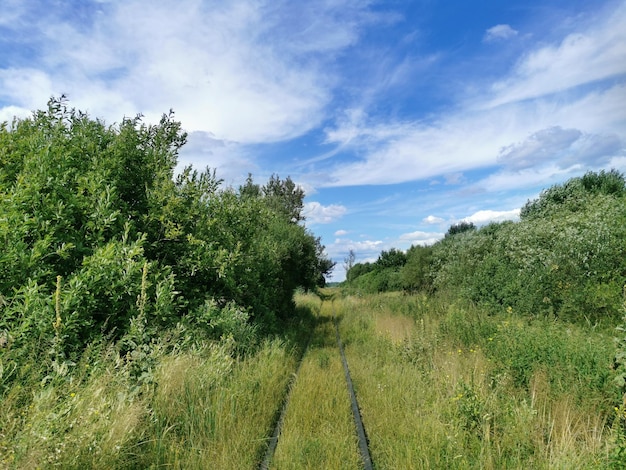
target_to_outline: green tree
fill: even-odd
[[[263,186],[262,191],[270,206],[279,213],[283,215],[288,221],[295,223],[305,220],[305,218],[302,214],[302,210],[304,205],[304,193],[303,189],[299,187],[288,177],[284,180],[280,179],[277,175],[272,175],[266,185]]]
[[[445,235],[445,237],[450,237],[458,234],[472,231],[476,229],[475,225],[472,222],[462,221],[455,224],[451,225]]]
[[[407,261],[407,257],[405,253],[400,250],[392,248],[386,251],[384,250],[381,252],[376,262],[377,268],[382,269],[391,268],[398,269],[405,265]]]
[[[401,272],[402,280],[404,288],[408,290],[415,291],[419,290],[426,291],[432,291],[433,248],[429,246],[414,245],[409,248],[406,255],[407,261]]]

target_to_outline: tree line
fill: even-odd
[[[413,245],[405,252],[393,248],[382,252],[374,263],[352,263],[344,287],[367,292],[380,292],[394,290],[433,292],[446,291],[496,312],[506,309],[532,315],[550,315],[569,320],[591,322],[619,319],[622,313],[622,294],[626,279],[626,185],[624,175],[615,170],[588,173],[551,187],[522,207],[519,222],[491,223],[479,229],[467,221],[452,225],[443,239],[430,246]]]

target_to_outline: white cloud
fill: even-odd
[[[363,254],[369,255],[380,252],[383,248],[384,242],[380,240],[368,240],[356,241],[348,239],[337,238],[334,242],[331,247],[326,247],[334,252],[347,252],[353,249],[360,259]]]
[[[446,185],[457,185],[461,184],[465,182],[465,177],[463,173],[459,172],[455,173],[444,175]]]
[[[339,237],[347,235],[349,232],[341,229],[334,232],[334,236]]]
[[[400,235],[399,240],[404,242],[408,242],[412,245],[431,245],[439,240],[444,237],[443,233],[434,232],[414,231],[416,232],[407,233]]]
[[[626,138],[626,87],[623,79],[626,69],[626,1],[610,15],[599,19],[585,29],[571,34],[556,44],[538,46],[528,51],[506,77],[476,93],[476,87],[457,108],[429,120],[390,121],[368,116],[362,109],[346,114],[335,126],[326,130],[327,141],[354,152],[354,159],[332,169],[325,186],[391,184],[452,174],[504,164],[512,171],[541,167],[556,158],[562,167],[586,166],[597,169],[604,166],[609,161],[622,155]],[[612,83],[598,83],[598,79],[614,78]]]
[[[313,224],[327,224],[339,219],[348,212],[346,206],[332,204],[327,206],[322,205],[318,202],[306,202],[303,209],[303,214],[306,218],[306,222]]]
[[[560,43],[543,46],[531,51],[520,59],[510,76],[493,85],[494,96],[488,106],[496,106],[515,101],[535,98],[626,73],[626,3],[622,3],[608,16],[591,25],[587,30],[574,32],[565,37]]]
[[[334,260],[337,264],[330,278],[331,281],[343,281],[345,278],[345,270],[343,265],[343,261],[351,249],[355,253],[357,263],[363,263],[376,261],[380,253],[386,246],[384,242],[380,240],[366,240],[356,241],[344,238],[336,238],[332,244],[326,244],[326,252],[330,258]]]
[[[32,68],[10,68],[0,69],[0,96],[1,100],[15,103],[7,107],[33,110],[42,108],[48,100],[55,92],[54,85],[47,74],[39,70]]]
[[[207,132],[191,132],[188,136],[187,144],[181,148],[178,160],[178,169],[191,165],[198,170],[204,170],[205,168],[216,169],[216,176],[224,181],[226,185],[235,187],[245,183],[248,173],[255,174],[258,168],[249,155],[247,155],[244,147],[232,142],[216,139]]]
[[[520,209],[518,208],[513,210],[505,211],[483,210],[478,211],[471,215],[463,219],[463,221],[468,222],[474,223],[476,225],[483,225],[487,224],[491,222],[500,222],[508,220],[515,220],[519,219]]]
[[[38,33],[28,40],[42,58],[29,69],[2,70],[0,89],[7,103],[29,109],[39,109],[51,95],[68,94],[72,105],[110,121],[141,112],[150,120],[157,120],[162,113],[173,107],[186,130],[211,132],[215,139],[245,143],[279,141],[303,134],[320,123],[330,100],[335,77],[329,66],[337,53],[356,42],[362,25],[378,21],[366,2],[307,1],[307,8],[297,8],[288,2],[260,2],[249,0],[229,2],[185,0],[130,0],[126,2],[100,3],[89,24],[57,13],[40,2],[33,2],[40,14],[32,23],[32,29]]]
[[[26,118],[31,115],[31,111],[21,108],[13,106],[8,106],[0,109],[0,123],[5,122],[11,123],[15,117],[20,118]]]
[[[436,216],[430,215],[423,219],[423,223],[424,222],[428,224],[440,224],[446,221],[442,218]]]
[[[508,24],[499,24],[486,30],[483,41],[487,42],[491,42],[499,40],[506,40],[516,36],[519,33]]]

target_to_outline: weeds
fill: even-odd
[[[490,316],[470,306],[451,303],[446,299],[389,295],[342,299],[341,336],[360,338],[347,344],[346,349],[370,441],[372,457],[378,468],[604,468],[609,465],[611,405],[615,397],[609,366],[613,351],[606,332],[564,323],[535,320],[526,321],[505,310],[501,316]],[[402,324],[402,341],[392,332],[397,324]],[[411,328],[396,316],[413,319]],[[362,323],[377,326],[363,329]]]

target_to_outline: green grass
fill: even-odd
[[[5,377],[12,377],[0,400],[0,468],[105,468],[212,468],[229,469],[256,468],[265,453],[268,440],[305,343],[314,331],[292,391],[285,421],[271,468],[360,468],[356,436],[331,316],[334,305],[376,469],[449,468],[610,468],[616,433],[615,407],[621,398],[612,381],[613,331],[523,316],[508,310],[492,316],[444,298],[390,294],[341,298],[335,290],[324,291],[324,303],[316,296],[298,294],[299,320],[287,326],[282,336],[267,338],[242,357],[232,339],[200,342],[183,329],[150,345],[140,359],[121,356],[115,345],[94,342],[77,363],[11,362],[10,351],[0,351]]]
[[[610,381],[609,367],[613,352],[611,338],[604,333],[567,324],[535,320],[523,321],[512,312],[504,312],[502,317],[487,316],[476,310],[435,299],[389,294],[343,299],[341,331],[371,447],[372,458],[377,468],[605,468],[609,466],[610,430],[608,424],[616,393]]]
[[[359,468],[358,444],[351,412],[350,402],[332,321],[331,305],[327,301],[324,305],[308,349],[293,387],[283,427],[271,468],[276,469],[354,469]]]
[[[77,469],[158,468],[203,469],[208,467],[226,469],[255,468],[262,458],[290,377],[294,371],[310,327],[306,316],[286,329],[284,338],[269,338],[245,356],[238,356],[236,345],[228,337],[220,342],[192,342],[183,348],[179,346],[190,339],[163,337],[161,343],[152,345],[148,357],[143,358],[145,376],[138,381],[136,376],[137,364],[127,357],[120,357],[115,345],[91,345],[79,364],[64,366],[46,376],[36,363],[23,364],[24,371],[5,393],[0,402],[0,468],[73,468]]]

